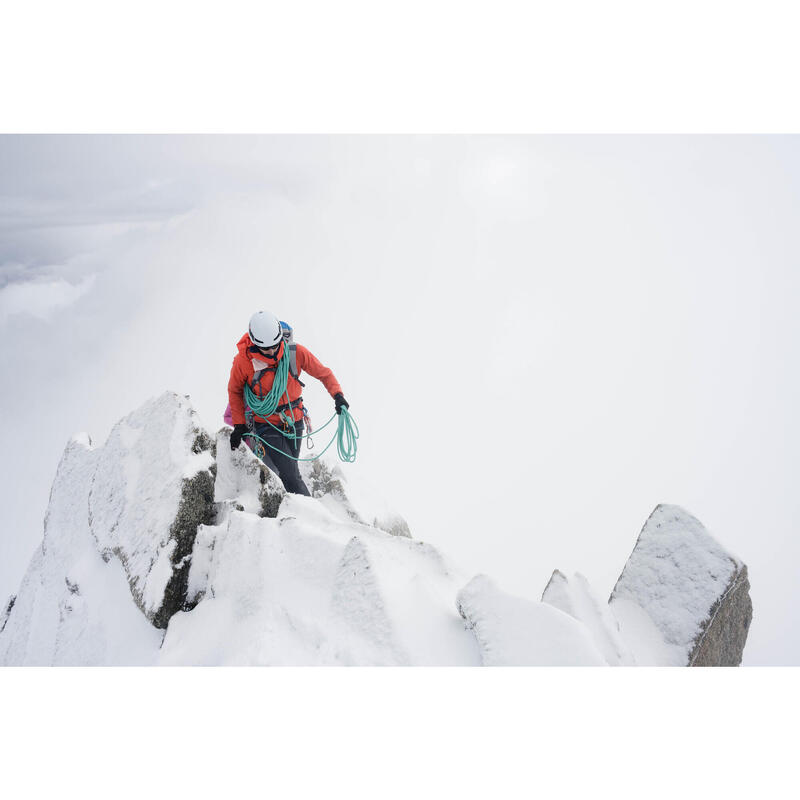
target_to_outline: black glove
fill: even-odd
[[[341,392],[334,394],[336,414],[341,414],[342,407],[349,408],[349,405]]]
[[[231,450],[236,450],[241,442],[243,434],[247,433],[247,424],[236,424],[230,438],[230,442]]]

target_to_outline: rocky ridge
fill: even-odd
[[[752,616],[746,565],[723,549],[695,518],[677,506],[659,505],[647,521],[607,603],[598,597],[583,576],[554,572],[539,602],[507,594],[486,575],[463,575],[432,546],[412,539],[407,522],[348,483],[341,468],[321,460],[300,466],[313,497],[287,495],[279,479],[244,446],[231,453],[227,427],[211,436],[200,424],[187,398],[168,391],[120,420],[102,448],[83,434],[67,444],[52,488],[41,547],[36,551],[17,594],[6,603],[0,621],[0,664],[230,664],[739,665]]]

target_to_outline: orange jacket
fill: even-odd
[[[244,334],[237,344],[238,352],[233,361],[228,386],[229,400],[234,424],[245,424],[244,386],[246,382],[258,396],[264,396],[271,390],[276,372],[264,372],[259,382],[254,384],[255,373],[267,368],[274,368],[284,351],[286,343],[282,342],[275,359],[249,349],[253,346],[248,333]],[[296,363],[298,376],[304,371],[321,381],[332,397],[342,390],[332,371],[326,367],[304,346],[296,344]],[[302,387],[299,381],[289,374],[287,384],[287,392],[291,401],[295,401],[301,396]],[[267,421],[279,427],[283,418],[277,413],[265,419],[256,415],[255,420],[259,422]],[[297,421],[303,417],[302,404],[292,410],[292,416]],[[278,405],[282,405],[286,402],[285,393]]]

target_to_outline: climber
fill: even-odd
[[[287,491],[308,496],[309,492],[300,474],[297,461],[304,424],[303,400],[301,392],[304,385],[298,375],[304,370],[321,381],[334,400],[336,412],[341,415],[341,408],[349,408],[339,383],[331,370],[323,365],[309,350],[301,345],[290,344],[281,322],[269,312],[259,311],[251,316],[248,332],[237,342],[238,352],[233,361],[228,386],[233,431],[230,438],[231,449],[235,450],[240,445],[243,436],[249,432],[245,406],[244,393],[246,384],[259,399],[265,397],[272,388],[278,365],[283,358],[290,359],[286,390],[273,414],[265,418],[252,413],[253,432],[270,445],[262,459],[267,466],[279,475]]]

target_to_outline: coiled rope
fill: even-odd
[[[314,461],[320,458],[336,440],[338,456],[343,462],[352,463],[356,458],[359,429],[348,408],[342,407],[339,414],[335,412],[325,424],[313,431],[314,436],[325,428],[338,416],[337,431],[325,448],[313,457],[305,458],[297,458],[276,447],[254,433],[250,432],[242,434],[296,461]],[[275,377],[270,391],[262,397],[256,394],[247,382],[245,383],[244,394],[245,401],[255,414],[265,419],[275,414],[282,398],[285,394],[286,403],[290,404],[287,388],[289,371],[289,356],[284,342],[282,354],[276,365]],[[267,421],[268,425],[285,437],[293,441],[310,437],[311,433],[298,435],[294,418],[284,410],[281,412],[287,430],[283,430]]]

